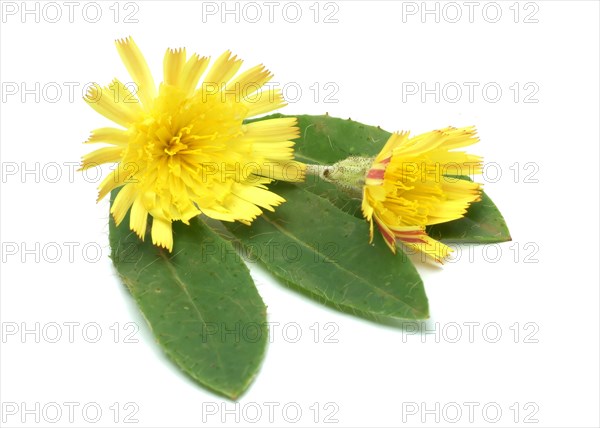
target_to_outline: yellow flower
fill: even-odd
[[[245,119],[275,110],[286,105],[279,90],[262,88],[273,76],[261,64],[236,75],[243,62],[228,51],[221,55],[207,72],[202,84],[198,85],[201,77],[208,68],[209,58],[193,55],[187,59],[185,49],[167,49],[163,62],[164,80],[157,88],[144,57],[132,38],[116,41],[117,49],[135,84],[126,85],[115,79],[108,87],[92,86],[84,98],[91,108],[122,127],[99,128],[93,131],[87,143],[105,143],[110,144],[83,157],[82,170],[104,163],[118,164],[99,186],[99,201],[112,190],[121,187],[110,210],[118,225],[130,209],[130,227],[143,240],[145,235],[148,213],[152,216],[152,243],[173,251],[172,221],[179,220],[187,224],[192,217],[201,214],[224,221],[239,221],[249,225],[261,212],[261,208],[269,210],[285,201],[265,186],[273,180],[303,181],[305,166],[293,160],[293,140],[299,136],[296,118],[277,118],[244,124]]]
[[[373,237],[373,222],[377,225],[390,249],[395,252],[395,243],[397,239],[409,247],[433,257],[436,261],[441,262],[452,251],[449,247],[429,237],[425,231],[425,226],[447,222],[463,217],[471,203],[480,200],[481,188],[479,184],[449,176],[456,175],[467,175],[481,173],[481,158],[461,151],[450,151],[453,149],[468,146],[478,141],[473,127],[462,128],[458,129],[450,127],[409,138],[408,133],[394,133],[369,167],[364,180],[362,207],[363,214],[370,223],[371,241]]]

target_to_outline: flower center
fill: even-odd
[[[189,128],[182,128],[177,134],[171,138],[167,145],[164,149],[164,152],[170,156],[176,155],[179,151],[187,149],[188,145],[182,142],[181,140],[184,134],[189,134],[190,130]]]

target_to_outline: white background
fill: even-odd
[[[53,24],[57,8],[39,3],[40,17],[21,14],[22,2],[12,3],[20,9],[15,15],[2,14],[0,55],[3,87],[1,111],[2,210],[1,341],[1,401],[18,414],[4,414],[4,426],[34,425],[38,415],[42,426],[106,426],[121,425],[147,427],[236,425],[267,426],[324,426],[489,426],[591,427],[599,425],[598,160],[599,3],[558,1],[477,3],[471,21],[466,3],[438,3],[439,23],[434,14],[422,16],[422,2],[374,2],[298,3],[303,16],[294,24],[295,6],[276,5],[271,24],[267,4],[257,2],[263,16],[257,23],[243,22],[257,12],[239,3],[240,17],[203,14],[202,2],[139,1],[133,6],[117,5],[120,14],[115,24],[113,1],[98,3],[103,16],[94,24],[95,9],[80,1],[69,23],[68,6],[58,1],[63,17]],[[81,144],[93,129],[109,124],[81,100],[83,83],[129,79],[112,41],[132,34],[159,82],[165,48],[178,47],[214,57],[228,48],[245,60],[245,67],[263,63],[275,73],[275,81],[302,88],[302,96],[282,111],[286,113],[330,114],[396,130],[418,133],[441,127],[477,125],[482,142],[471,149],[496,164],[483,179],[486,191],[502,209],[514,241],[494,246],[463,246],[460,259],[436,269],[419,263],[430,302],[431,319],[423,326],[430,334],[373,323],[332,310],[281,286],[254,264],[250,267],[275,329],[262,370],[237,407],[188,380],[163,354],[108,259],[107,202],[95,203],[97,181],[69,175],[70,166],[90,149]],[[441,97],[406,94],[411,82],[433,88],[439,81]],[[102,409],[101,421],[88,425],[81,410],[87,402]],[[22,99],[21,82],[33,89],[38,81],[41,90]],[[55,410],[56,402],[64,414],[56,424],[48,424]],[[287,424],[296,407],[303,411],[299,422]],[[123,419],[135,408],[137,424],[126,424]],[[65,402],[77,402],[71,424]],[[39,322],[40,334],[21,335],[23,328],[34,329]],[[498,423],[489,423],[497,407],[503,411]],[[456,85],[464,89],[461,99],[452,102]],[[470,101],[466,81],[478,84]],[[131,344],[123,336],[139,324]],[[7,93],[7,81],[17,85],[18,94]],[[6,247],[17,244],[18,254],[7,254]],[[66,323],[75,323],[72,344]],[[338,423],[325,423],[326,416],[333,412]],[[57,333],[56,322],[63,337],[56,343],[50,343]],[[205,11],[223,7],[219,2],[204,6]],[[131,11],[138,23],[122,22]],[[331,332],[337,343],[326,343],[324,335]],[[40,172],[21,176],[23,168],[36,169]],[[501,87],[502,95],[495,103],[494,87]],[[74,85],[75,98],[69,100],[68,85]],[[268,420],[271,401],[274,407],[273,424]],[[90,344],[99,327],[103,337]],[[263,418],[251,424],[258,408]],[[36,255],[22,252],[40,246]],[[453,424],[457,407],[463,415]],[[297,327],[303,336],[293,343]],[[503,13],[495,24],[496,9]],[[524,423],[528,414],[536,423]]]

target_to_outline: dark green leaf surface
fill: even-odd
[[[385,316],[410,319],[428,318],[428,304],[421,279],[412,264],[400,250],[393,255],[377,233],[373,245],[368,244],[368,224],[364,221],[346,213],[335,207],[327,200],[303,188],[284,183],[272,186],[273,191],[286,198],[287,202],[278,207],[275,213],[268,212],[256,220],[250,227],[237,223],[224,224],[243,245],[251,258],[260,259],[271,272],[290,283],[322,298],[333,305],[375,316]]]
[[[208,388],[231,398],[236,398],[247,388],[256,374],[265,352],[267,340],[266,308],[257,291],[245,265],[236,254],[230,242],[224,240],[196,217],[189,227],[180,222],[174,222],[175,243],[173,253],[153,246],[149,235],[143,243],[129,228],[129,215],[118,228],[110,218],[110,233],[111,257],[120,276],[132,294],[164,352],[186,373]]]
[[[319,116],[302,115],[297,116],[301,134],[295,145],[296,156],[299,160],[309,163],[331,164],[352,155],[367,156],[376,156],[388,139],[391,133],[384,130],[379,127],[366,125],[349,119],[346,120],[325,115]]]

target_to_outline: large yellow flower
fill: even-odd
[[[425,226],[447,222],[463,217],[471,203],[479,200],[481,191],[480,185],[469,181],[456,179],[453,175],[467,175],[481,173],[482,158],[459,151],[450,150],[471,145],[478,141],[474,128],[470,127],[457,129],[451,127],[410,138],[408,133],[394,133],[369,167],[364,180],[362,210],[365,217],[371,224],[370,233],[373,239],[373,222],[377,225],[390,249],[395,252],[397,239],[416,250],[426,254],[441,262],[452,251],[449,247],[429,237],[425,231]]]
[[[262,213],[261,208],[271,210],[285,200],[267,189],[266,185],[273,180],[300,181],[304,179],[305,166],[293,160],[293,139],[299,136],[295,118],[276,118],[245,124],[245,119],[272,111],[286,104],[277,89],[260,90],[273,76],[261,64],[236,75],[243,62],[227,51],[217,59],[199,85],[200,78],[208,68],[209,58],[193,55],[187,59],[185,49],[167,49],[163,62],[164,80],[157,89],[144,57],[131,38],[116,41],[118,51],[135,85],[125,85],[116,79],[107,87],[92,86],[86,96],[86,102],[99,113],[122,127],[95,129],[87,142],[110,144],[83,157],[82,169],[105,163],[118,163],[113,172],[106,177],[99,187],[99,201],[112,190],[121,187],[110,210],[116,223],[121,223],[130,208],[130,228],[144,240],[148,214],[153,217],[151,234],[153,243],[173,251],[172,222],[178,220],[188,223],[191,218],[201,213],[219,220],[249,223]]]

